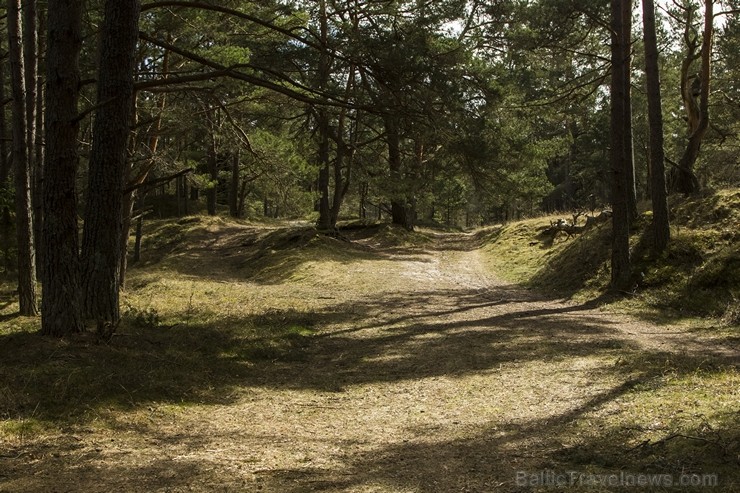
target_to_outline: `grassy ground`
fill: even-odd
[[[651,474],[651,481],[720,480],[710,491],[735,492],[740,486],[740,382],[737,327],[707,317],[683,326],[661,316],[660,326],[644,320],[663,306],[678,308],[680,299],[659,294],[671,285],[643,283],[630,303],[640,303],[639,319],[595,307],[590,298],[602,296],[604,226],[575,239],[542,243],[538,230],[547,221],[537,220],[470,235],[424,231],[412,234],[386,226],[344,229],[337,238],[319,235],[306,225],[249,225],[208,217],[148,223],[142,262],[131,269],[123,303],[123,323],[109,344],[88,334],[62,342],[37,336],[38,319],[16,317],[12,290],[3,285],[0,298],[0,492],[73,491],[136,491],[407,492],[624,491],[603,482],[612,474]],[[724,249],[737,239],[731,207],[725,218],[704,229],[680,223],[677,238],[713,238],[713,250],[704,249],[692,268],[668,261],[686,249],[674,247],[662,262],[694,281],[709,272],[704,266],[733,265]],[[580,474],[567,485],[547,486],[541,481],[571,470]],[[703,202],[685,210],[686,217],[723,209],[724,194],[711,211]],[[638,491],[698,491],[690,486],[667,487],[665,482]],[[538,288],[525,290],[500,280],[500,275]],[[700,314],[727,316],[718,303]],[[722,283],[716,299],[725,300]]]
[[[543,233],[551,221],[563,216],[542,217],[521,222],[480,234],[489,237],[486,247],[490,268],[510,281],[529,286],[553,295],[581,300],[596,300],[632,314],[648,317],[655,321],[706,318],[716,319],[718,325],[732,326],[740,324],[740,198],[740,190],[724,190],[707,197],[685,200],[674,196],[671,202],[671,244],[665,252],[656,258],[650,251],[650,213],[643,214],[634,226],[631,240],[635,274],[632,292],[613,297],[608,294],[610,250],[610,223],[604,223],[573,239],[567,239],[564,234],[554,239]]]

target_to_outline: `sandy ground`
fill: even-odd
[[[633,354],[646,358],[705,351],[706,344],[686,328],[652,325],[568,302],[551,300],[501,282],[484,268],[480,251],[466,247],[464,235],[442,236],[427,248],[381,252],[374,258],[337,265],[333,274],[324,280],[296,282],[286,296],[285,286],[257,286],[247,281],[234,285],[270,300],[272,294],[309,302],[320,318],[319,330],[296,361],[270,361],[249,367],[244,384],[233,387],[224,403],[182,406],[152,403],[105,427],[89,423],[25,443],[9,443],[0,452],[0,492],[310,492],[506,492],[538,490],[520,484],[517,474],[560,469],[559,454],[584,440],[569,433],[573,426],[615,407],[639,377],[631,366],[623,370],[619,362]],[[719,346],[702,357],[736,364],[737,348]],[[327,267],[305,265],[306,273]]]

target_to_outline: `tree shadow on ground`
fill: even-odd
[[[740,418],[736,415],[710,433],[700,429],[669,437],[676,440],[634,447],[630,441],[633,435],[621,425],[598,430],[588,436],[580,437],[576,446],[563,446],[571,438],[575,424],[603,406],[631,392],[638,380],[626,380],[622,384],[604,391],[563,414],[549,419],[524,421],[510,424],[493,423],[464,438],[448,439],[433,437],[392,444],[367,457],[363,454],[350,455],[346,470],[338,472],[307,468],[265,473],[265,480],[287,492],[320,491],[354,491],[370,485],[382,485],[384,491],[417,491],[440,493],[464,491],[478,492],[603,491],[698,491],[701,485],[681,482],[704,480],[711,491],[734,493],[740,484],[737,453],[740,446]],[[632,483],[636,475],[663,476],[656,488]],[[609,476],[623,476],[622,483],[609,483]],[[285,488],[295,478],[300,478],[295,488]],[[665,475],[669,475],[672,487],[665,487]]]
[[[236,397],[239,389],[252,386],[309,389],[336,392],[353,385],[421,379],[438,376],[459,376],[494,369],[511,362],[560,360],[577,356],[607,354],[633,347],[632,343],[614,335],[611,321],[584,311],[584,305],[533,309],[522,299],[520,309],[495,312],[504,298],[509,304],[517,292],[497,291],[444,290],[417,293],[403,297],[404,306],[399,314],[390,307],[400,302],[396,297],[332,306],[319,313],[280,311],[248,317],[215,317],[206,322],[168,326],[137,326],[129,320],[109,344],[99,343],[91,333],[72,341],[51,340],[23,330],[0,335],[0,371],[5,377],[1,384],[0,415],[6,419],[31,418],[49,421],[91,419],[95,415],[84,411],[100,407],[139,408],[153,401],[227,404]],[[406,313],[413,306],[420,307],[415,316]],[[438,305],[439,300],[450,301],[438,308],[424,308]],[[331,330],[315,331],[329,324]]]
[[[19,328],[6,328],[0,338],[0,415],[5,419],[37,419],[52,422],[93,418],[95,414],[84,411],[108,406],[122,409],[143,407],[153,401],[167,402],[228,403],[238,389],[251,386],[305,388],[336,391],[347,385],[469,373],[494,367],[508,360],[526,360],[593,351],[593,345],[568,342],[573,335],[587,333],[597,335],[609,329],[599,320],[567,318],[565,312],[539,322],[536,330],[529,327],[532,316],[545,316],[538,312],[521,312],[461,321],[453,321],[448,317],[467,310],[485,310],[491,307],[480,292],[463,290],[420,293],[405,300],[406,304],[423,306],[429,298],[455,300],[449,309],[422,311],[416,317],[394,316],[387,304],[397,302],[393,298],[329,307],[321,313],[278,311],[247,317],[202,314],[208,322],[164,326],[145,320],[125,320],[110,343],[99,342],[91,332],[69,341],[53,340]],[[391,318],[367,325],[366,329],[388,328],[371,334],[314,332],[328,323],[335,327],[377,318],[382,311]],[[378,358],[385,355],[395,355],[389,362]],[[550,342],[542,346],[538,341],[544,338]]]
[[[628,462],[627,445],[617,442],[620,453],[609,460],[607,438],[613,442],[612,430],[602,430],[573,449],[564,446],[564,432],[588,413],[629,393],[636,385],[653,382],[665,372],[667,353],[642,349],[616,333],[614,323],[581,305],[543,306],[516,289],[503,287],[487,290],[433,290],[329,306],[318,314],[282,310],[249,317],[215,317],[210,321],[176,326],[136,325],[128,320],[109,344],[97,344],[90,334],[73,341],[55,341],[24,331],[0,334],[0,415],[4,420],[34,421],[51,426],[80,426],[98,419],[110,410],[141,410],[154,403],[214,405],[234,403],[251,387],[340,393],[353,386],[421,380],[439,377],[453,378],[500,371],[513,365],[568,361],[586,357],[617,361],[625,354],[641,354],[637,360],[588,372],[589,380],[596,385],[606,372],[619,381],[570,407],[568,411],[547,419],[489,424],[463,437],[393,443],[369,457],[348,453],[346,471],[315,470],[309,467],[265,472],[260,476],[267,491],[348,491],[365,484],[389,484],[392,491],[522,491],[513,483],[515,471],[525,467],[620,468],[643,462]],[[127,471],[129,476],[144,474],[136,482],[145,490],[149,481],[166,481],[169,487],[220,483],[212,471],[189,462],[174,464],[171,459],[152,459],[148,470]],[[710,350],[671,357],[680,359],[679,372],[690,373],[719,357]],[[42,454],[33,468],[58,459]],[[197,433],[189,430],[183,440],[196,440],[188,446],[197,447]],[[575,452],[589,449],[586,460]],[[686,465],[682,454],[674,463]],[[141,435],[157,433],[145,427]]]
[[[132,460],[132,450],[120,450],[103,458],[100,450],[87,448],[82,452],[74,436],[67,436],[59,443],[38,446],[30,450],[20,446],[10,452],[26,459],[23,464],[8,461],[5,477],[23,476],[30,478],[19,491],[42,491],[52,484],[72,490],[79,484],[96,484],[100,488],[85,491],[258,491],[293,493],[313,491],[419,491],[434,493],[465,491],[475,492],[566,491],[624,491],[620,488],[583,483],[529,486],[518,483],[519,473],[531,477],[542,472],[592,474],[670,474],[675,481],[683,474],[717,473],[721,483],[711,491],[734,492],[740,480],[737,467],[740,433],[739,415],[730,416],[719,428],[689,431],[665,442],[632,444],[641,423],[624,423],[607,427],[596,427],[585,435],[577,427],[579,422],[591,420],[590,414],[658,380],[666,369],[660,362],[672,356],[676,366],[691,372],[707,360],[702,355],[680,356],[647,352],[640,359],[651,363],[613,370],[623,375],[619,380],[573,403],[565,411],[543,418],[514,418],[480,425],[461,435],[453,423],[432,431],[419,429],[411,440],[395,441],[371,452],[328,437],[317,436],[315,440],[331,442],[326,447],[342,455],[343,468],[301,467],[261,470],[246,475],[239,469],[260,457],[262,450],[248,450],[234,462],[226,461],[208,450],[219,443],[233,441],[234,437],[226,435],[220,437],[207,430],[187,430],[176,435],[149,425],[122,429],[121,433],[134,433],[143,441],[156,444],[169,452],[160,455]],[[62,466],[67,457],[74,457],[81,465],[71,469]],[[327,372],[327,367],[310,368],[314,360],[302,371]],[[643,487],[638,491],[664,491],[668,489]],[[673,491],[696,491],[696,487],[669,489]],[[595,383],[601,376],[596,372],[590,377]],[[272,438],[290,441],[289,435]],[[364,369],[371,372],[372,364],[366,364]]]

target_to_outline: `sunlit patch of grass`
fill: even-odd
[[[590,411],[580,419],[573,422],[563,430],[563,440],[566,445],[556,456],[563,466],[579,469],[594,465],[600,471],[608,472],[616,468],[647,473],[669,473],[677,476],[683,473],[714,473],[725,480],[723,491],[733,491],[733,485],[726,482],[737,478],[737,462],[740,451],[740,415],[736,404],[740,401],[740,375],[735,367],[716,366],[690,358],[655,358],[649,360],[639,356],[634,359],[628,357],[617,362],[617,369],[637,370],[643,377],[627,392]]]
[[[32,417],[30,418],[11,419],[0,420],[0,439],[18,442],[22,444],[25,440],[29,440],[39,436],[47,432],[50,428],[48,424]]]
[[[615,296],[609,292],[611,235],[609,222],[601,224],[569,240],[562,235],[552,241],[541,234],[557,216],[552,216],[526,220],[503,227],[483,248],[488,267],[506,280],[531,287],[554,296],[583,301],[598,299],[615,307],[657,321],[696,317],[712,317],[728,325],[738,325],[740,318],[740,235],[737,229],[740,213],[740,190],[723,190],[707,197],[687,199],[672,198],[672,239],[667,250],[657,257],[651,253],[650,243],[651,214],[643,214],[634,225],[631,242],[634,263],[633,282],[630,292]]]
[[[131,273],[130,288],[123,294],[122,321],[109,344],[98,341],[92,332],[61,341],[41,337],[38,333],[38,319],[13,319],[0,324],[3,342],[0,346],[0,416],[8,433],[15,434],[20,423],[34,423],[55,428],[91,422],[113,426],[127,413],[147,408],[153,403],[178,407],[232,401],[254,379],[261,364],[302,360],[317,328],[309,303],[279,295],[270,303],[271,295],[256,285],[185,276],[175,272],[150,270]]]

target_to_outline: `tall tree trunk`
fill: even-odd
[[[629,245],[629,232],[630,220],[628,168],[629,160],[626,154],[625,144],[627,93],[626,89],[627,81],[624,66],[629,47],[624,47],[623,4],[629,0],[611,0],[611,115],[611,144],[610,159],[612,171],[612,193],[613,223],[611,269],[611,284],[613,288],[623,290],[629,288],[631,264]]]
[[[704,23],[700,56],[701,62],[700,72],[697,81],[699,85],[699,103],[696,103],[693,87],[689,83],[689,68],[693,59],[692,47],[689,42],[689,52],[682,68],[682,95],[688,115],[689,127],[689,139],[685,149],[674,172],[673,187],[675,191],[688,195],[696,193],[700,190],[699,182],[695,174],[694,170],[704,136],[709,127],[709,99],[711,76],[711,63],[714,15],[713,0],[705,0]]]
[[[21,315],[34,315],[38,314],[36,286],[35,247],[34,243],[30,168],[28,160],[28,149],[26,141],[26,109],[24,56],[22,41],[22,32],[20,16],[21,6],[20,0],[8,0],[7,9],[7,16],[11,86],[13,101],[12,109],[13,113],[12,123],[13,135],[13,160],[15,172],[15,200],[19,279],[19,302]]]
[[[43,257],[43,249],[44,243],[42,238],[43,232],[43,187],[45,156],[44,125],[45,92],[43,79],[40,75],[43,67],[43,55],[46,51],[45,36],[46,23],[44,17],[45,12],[37,12],[38,23],[37,28],[37,73],[36,77],[35,146],[34,154],[35,170],[33,174],[33,190],[34,218],[35,236],[37,248],[37,277],[41,279],[44,266]]]
[[[80,284],[80,271],[77,216],[77,206],[75,186],[78,163],[78,105],[80,81],[79,58],[82,45],[82,3],[75,0],[48,0],[48,22],[46,74],[46,93],[47,97],[45,125],[45,178],[42,188],[42,204],[44,217],[42,237],[44,266],[41,270],[43,287],[41,332],[46,335],[59,337],[84,330]]]
[[[628,202],[629,214],[631,219],[636,219],[638,215],[637,204],[637,197],[634,160],[634,145],[632,117],[631,87],[632,14],[633,0],[623,0],[622,5],[622,46],[624,51],[623,60],[624,82],[625,93],[624,98],[625,103],[624,112],[624,149],[626,162],[625,167],[627,183]]]
[[[217,143],[215,115],[215,109],[209,117],[210,127],[210,139],[207,156],[207,160],[208,170],[211,182],[211,186],[207,190],[207,211],[209,215],[214,216],[217,214],[217,198],[218,176],[218,166]]]
[[[317,107],[316,112],[318,145],[317,158],[317,163],[319,170],[318,184],[319,200],[317,228],[321,230],[327,230],[332,228],[330,197],[330,156],[329,115],[325,107]],[[319,12],[320,40],[323,48],[319,56],[316,87],[320,91],[325,91],[330,77],[330,61],[328,51],[328,22],[326,6],[326,0],[319,0]]]
[[[138,192],[134,190],[132,193],[124,193],[122,205],[122,215],[121,238],[119,259],[120,263],[119,272],[119,285],[120,289],[124,289],[128,264],[128,246],[129,242],[132,216]]]
[[[231,174],[229,192],[229,207],[230,217],[239,218],[239,195],[240,173],[240,155],[237,149],[231,159]],[[185,199],[187,202],[187,195],[185,195]]]
[[[384,120],[388,149],[388,154],[390,173],[392,184],[396,188],[391,199],[391,209],[392,223],[403,227],[409,230],[413,230],[413,224],[410,220],[406,203],[406,199],[400,191],[402,180],[402,163],[400,147],[400,130],[397,117],[393,115],[385,116]]]
[[[336,146],[336,158],[334,162],[334,192],[331,205],[330,222],[331,228],[336,228],[339,216],[344,199],[349,190],[351,182],[354,157],[357,144],[357,133],[356,128],[357,122],[348,124],[347,108],[342,108],[339,115],[336,131],[333,136]],[[356,68],[353,64],[349,70],[344,96],[344,101],[349,101],[355,86],[354,81],[356,72]],[[349,144],[345,140],[345,136],[349,132]]]
[[[319,197],[319,204],[318,206],[319,218],[316,225],[319,230],[326,230],[331,229],[330,182],[330,145],[328,133],[329,129],[328,115],[324,109],[317,110],[317,119],[319,144],[317,156],[317,163],[319,167],[318,187]]]
[[[125,286],[128,263],[128,248],[130,236],[131,221],[138,190],[134,190],[123,193],[122,206],[121,229],[119,261],[119,289],[123,290]],[[147,176],[134,178],[132,177],[134,169],[132,160],[127,160],[125,165],[124,178],[124,185],[126,190],[135,185],[141,184]],[[132,128],[138,129],[138,95],[135,91],[132,98],[131,120],[132,124]],[[135,155],[138,142],[138,135],[137,130],[133,130],[130,134],[128,143],[130,155]]]
[[[7,130],[5,104],[1,104],[0,107],[0,191],[4,188],[8,180],[12,163],[8,156],[7,146],[8,134]],[[6,99],[5,82],[6,84],[5,76],[4,63],[0,63],[0,103],[4,103]],[[0,39],[0,52],[3,52],[2,43]]]
[[[41,167],[36,158],[36,142],[37,132],[36,125],[38,70],[38,40],[37,5],[36,0],[22,0],[23,38],[25,88],[26,92],[26,138],[28,167],[31,173],[32,201],[32,207],[34,219],[34,240],[40,246],[41,217],[41,198],[36,192],[41,179],[40,172]],[[37,270],[39,270],[39,257],[40,249],[36,248]]]
[[[238,194],[237,217],[244,217],[246,199],[248,192],[248,185],[249,181],[245,179],[241,183],[240,188]]]
[[[650,187],[653,215],[654,251],[660,253],[665,249],[670,239],[670,231],[667,202],[664,164],[665,160],[663,147],[664,142],[661,94],[655,16],[655,8],[653,0],[642,0],[643,14],[643,25],[649,125],[650,129],[649,143]]]
[[[137,0],[106,0],[102,31],[97,98],[99,106],[96,112],[93,133],[82,254],[87,263],[84,276],[85,310],[87,316],[97,320],[99,324],[106,322],[117,323],[119,316],[120,246],[122,231],[123,184],[126,167],[134,89],[135,50],[138,38],[138,21],[141,3]]]

